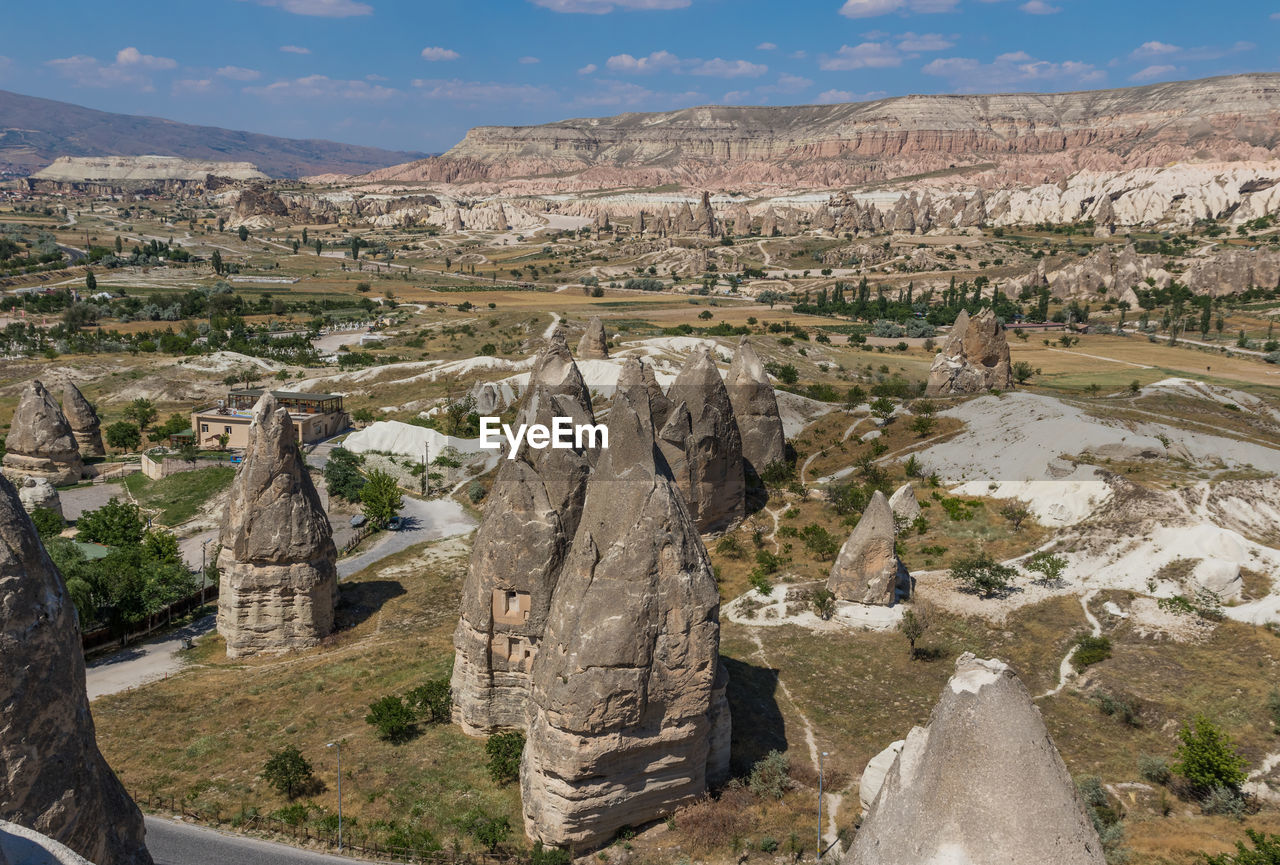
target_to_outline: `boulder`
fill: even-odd
[[[909,577],[896,554],[894,545],[895,535],[894,516],[887,497],[877,489],[856,527],[842,546],[829,574],[827,588],[840,600],[866,604],[889,606],[894,604],[900,593],[909,593]]]
[[[725,528],[745,515],[745,477],[741,435],[727,390],[709,350],[692,354],[668,390],[667,397],[673,407],[659,435],[658,444],[699,531],[704,533]]]
[[[1014,385],[1006,332],[989,307],[971,319],[966,310],[960,312],[951,331],[935,359],[930,371],[926,392],[930,395],[946,395],[979,393],[995,389],[1009,389]]]
[[[333,631],[337,592],[336,553],[331,526],[296,441],[296,433],[289,414],[270,392],[264,394],[255,408],[243,461],[235,476],[221,530],[221,551],[217,559],[221,574],[216,630],[225,638],[228,658],[238,658],[261,652],[277,653],[314,646]]]
[[[583,359],[605,359],[609,358],[606,334],[601,319],[597,316],[593,316],[589,321],[586,330],[578,343],[578,358]]]
[[[945,687],[926,727],[911,730],[841,865],[918,865],[922,863],[982,863],[986,865],[1022,865],[1033,862],[1051,862],[1057,865],[1102,865],[1105,861],[1100,840],[1038,711],[1018,677],[1002,661],[978,659],[967,652],[956,661],[956,672]]]
[[[726,386],[741,436],[743,457],[748,469],[758,475],[770,464],[786,460],[786,440],[775,393],[764,366],[745,334],[740,341],[726,379]]]
[[[453,638],[456,651],[452,682],[455,721],[470,735],[484,735],[503,729],[525,729],[530,671],[541,644],[554,591],[579,522],[594,452],[585,450],[533,449],[524,444],[513,460],[503,458],[473,543],[468,575],[463,588],[461,616]],[[594,423],[589,392],[570,354],[562,331],[557,330],[538,357],[517,423],[550,425],[553,416],[572,417],[576,423]]]
[[[906,483],[896,490],[889,499],[889,505],[897,522],[901,524],[910,524],[921,515],[921,508],[917,499],[914,489],[910,483]]]
[[[24,509],[29,513],[39,508],[51,510],[64,518],[59,494],[56,489],[47,479],[27,477],[22,480],[18,490],[19,499]]]
[[[151,865],[144,841],[145,831],[142,816],[98,750],[86,690],[85,671],[77,613],[60,573],[48,556],[11,483],[0,476],[0,659],[0,819],[28,827],[66,846],[98,865]]]
[[[655,447],[648,397],[638,360],[626,360],[608,421],[610,442],[589,482],[581,521],[555,591],[543,646],[534,660],[529,733],[520,771],[525,825],[528,836],[546,843],[589,849],[611,841],[620,827],[650,822],[699,797],[728,775],[729,710],[724,694],[728,679],[719,657],[719,597],[707,553],[679,493]]]
[[[104,457],[106,453],[102,438],[100,420],[93,405],[89,403],[75,384],[69,381],[65,386],[63,392],[62,409],[70,427],[81,457]]]
[[[2,463],[4,472],[12,481],[24,477],[45,478],[56,486],[79,482],[83,473],[83,467],[72,430],[60,407],[40,381],[35,380],[23,391],[6,440],[6,450]]]

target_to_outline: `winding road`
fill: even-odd
[[[346,865],[367,861],[331,854],[325,854],[281,844],[223,832],[206,827],[183,823],[148,815],[145,819],[147,847],[157,865]]]

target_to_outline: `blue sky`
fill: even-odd
[[[1092,89],[1280,68],[1280,0],[1230,0],[1212,5],[1188,0],[618,0],[124,0],[54,0],[8,4],[7,32],[38,37],[0,41],[0,88],[94,107],[293,137],[318,137],[398,149],[442,152],[474,125],[527,123],[706,104],[792,104],[862,100],[900,94]]]

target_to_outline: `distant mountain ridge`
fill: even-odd
[[[1122,171],[1190,160],[1253,160],[1280,157],[1280,74],[1260,73],[1096,91],[978,95],[912,95],[859,103],[786,107],[710,106],[663,112],[568,120],[536,126],[476,128],[444,155],[370,173],[370,180],[444,182],[540,192],[671,184],[726,190],[749,188],[830,188],[879,183],[918,175],[957,172],[976,185],[1056,182],[1081,170]]]
[[[224,162],[250,162],[271,177],[297,177],[320,174],[358,174],[425,157],[423,153],[388,150],[316,139],[295,139],[182,123],[153,117],[110,113],[67,103],[0,90],[0,169],[29,174],[47,166],[60,156],[86,157],[155,155]]]

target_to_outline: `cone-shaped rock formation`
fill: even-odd
[[[45,478],[57,486],[79,482],[83,473],[83,466],[70,425],[61,409],[40,381],[34,379],[24,391],[15,412],[5,444],[6,450],[3,459],[4,473],[13,480],[23,477]]]
[[[502,728],[525,728],[530,670],[545,629],[552,596],[581,514],[594,451],[528,447],[526,442],[513,460],[503,459],[474,540],[469,572],[463,591],[461,616],[454,638],[456,652],[452,683],[455,720],[471,735],[487,734]],[[563,332],[558,329],[537,360],[518,423],[551,425],[553,417],[571,417],[574,424],[594,423],[589,393],[565,343]]]
[[[928,395],[945,395],[978,393],[996,389],[1008,389],[1014,385],[1006,332],[991,309],[987,308],[971,319],[964,309],[958,315],[952,330],[935,359],[929,374],[927,389]]]
[[[900,589],[905,588],[909,591],[909,579],[895,552],[895,531],[894,516],[887,497],[877,489],[855,528],[843,545],[830,572],[827,587],[838,599],[866,604],[891,606],[897,599]]]
[[[719,659],[718,594],[707,554],[686,508],[655,447],[648,396],[639,362],[631,358],[623,368],[609,421],[610,442],[589,482],[581,522],[555,592],[544,642],[533,666],[530,731],[520,771],[526,830],[535,840],[584,848],[608,842],[620,827],[648,822],[699,796],[727,775],[729,719],[724,693],[727,680]]]
[[[74,383],[68,382],[63,389],[62,409],[71,429],[79,451],[82,457],[100,457],[106,454],[101,433],[101,424],[95,409],[88,401]]]
[[[982,863],[986,865],[1024,865],[1031,862],[1050,862],[1059,865],[1104,865],[1102,846],[1064,764],[1023,684],[1005,664],[965,654],[956,661],[956,672],[945,687],[926,728],[915,728],[908,736],[843,861],[843,865],[918,865],[922,863]]]
[[[704,533],[724,528],[745,515],[745,478],[741,435],[727,389],[709,352],[703,351],[691,356],[666,394],[673,407],[659,434],[658,443],[699,531]]]
[[[605,330],[601,320],[598,316],[594,316],[589,320],[587,328],[580,340],[578,346],[578,358],[583,359],[607,359],[609,355]]]
[[[762,363],[745,334],[741,339],[727,375],[726,384],[741,437],[743,457],[748,467],[758,475],[771,463],[784,461],[786,453],[786,441],[775,392]]]
[[[337,591],[336,554],[331,527],[296,441],[296,432],[288,412],[267,392],[258,402],[248,434],[249,444],[233,483],[221,533],[222,550],[217,561],[222,572],[218,609],[217,631],[225,638],[228,657],[241,657],[263,651],[279,652],[312,646],[332,632]]]
[[[58,571],[46,553],[10,482],[0,477],[0,659],[0,818],[35,830],[67,846],[98,865],[148,865],[153,861],[145,848],[143,818],[98,750],[86,692],[85,671],[76,610]]]

